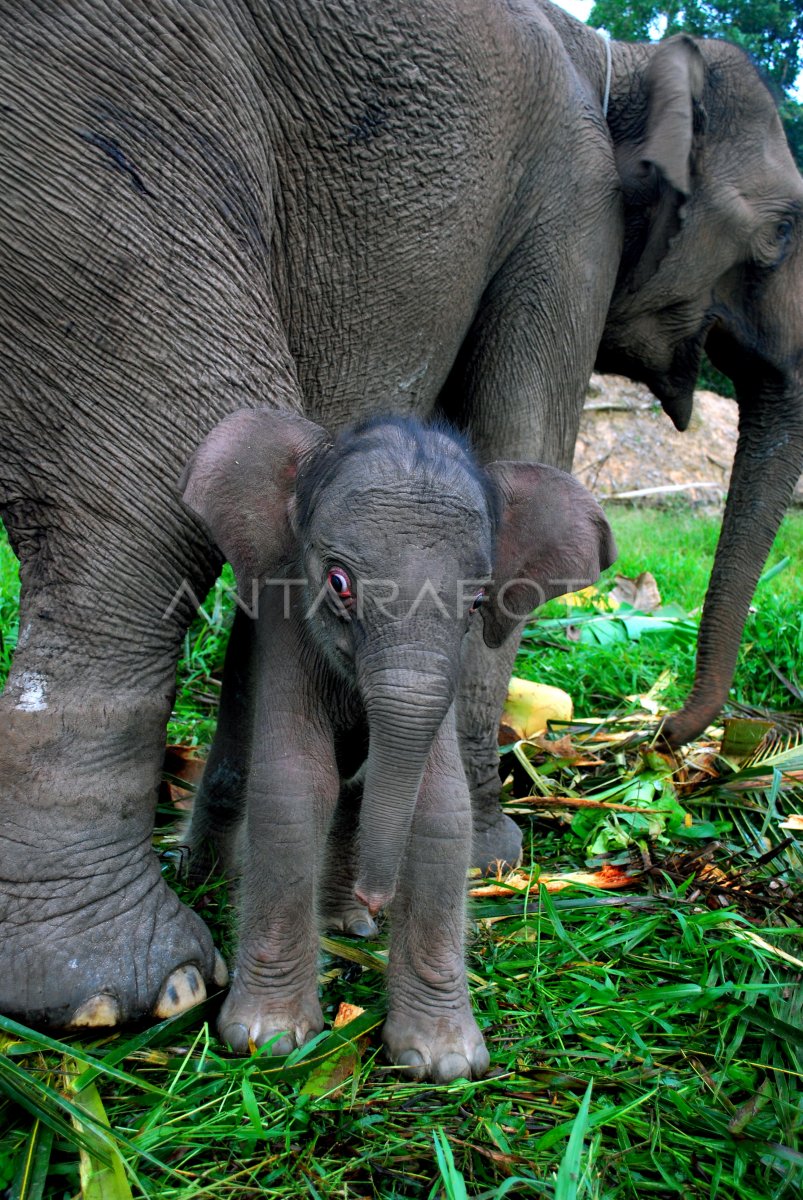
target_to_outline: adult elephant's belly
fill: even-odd
[[[291,255],[279,304],[284,310],[290,350],[296,365],[307,415],[331,430],[380,410],[429,416],[482,299],[491,258],[486,236],[457,197],[427,194],[409,197],[401,186],[397,195],[385,189],[378,197],[359,198],[356,179],[347,204],[305,214],[297,239],[291,235]]]
[[[361,37],[355,38],[347,79],[321,71],[310,76],[301,116],[290,105],[278,103],[271,135],[277,180],[271,270],[274,291],[310,417],[333,430],[370,412],[394,410],[425,416],[434,404],[481,303],[485,289],[511,247],[505,236],[523,168],[515,120],[491,94],[493,42],[477,31],[477,56],[459,52],[457,33],[443,45],[457,47],[434,56],[422,53],[420,31],[388,41],[380,63],[367,32],[364,58]],[[471,19],[481,27],[487,16],[480,4]],[[394,19],[404,24],[413,18],[404,6]],[[370,6],[370,20],[382,21],[381,8]]]

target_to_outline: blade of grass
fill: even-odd
[[[35,1078],[21,1067],[0,1054],[0,1091],[52,1131],[70,1142],[80,1145],[85,1138],[74,1130],[69,1119],[71,1106],[65,1103],[63,1097],[41,1078]]]
[[[433,1140],[437,1163],[447,1200],[469,1200],[464,1177],[456,1166],[452,1149],[443,1129],[439,1127],[433,1131]],[[438,1186],[437,1181],[430,1195],[431,1200],[435,1200]]]
[[[8,1196],[8,1200],[43,1200],[45,1185],[50,1164],[54,1135],[53,1130],[36,1118],[19,1155],[18,1164]]]
[[[581,1173],[583,1144],[586,1132],[593,1087],[593,1081],[590,1081],[574,1122],[562,1160],[557,1174],[555,1186],[555,1200],[576,1200]]]
[[[0,1016],[0,1027],[9,1037],[18,1039],[28,1046],[69,1056],[88,1067],[96,1074],[102,1073],[120,1082],[162,1095],[162,1089],[155,1085],[117,1069],[113,1066],[88,1054],[78,1043],[70,1044],[56,1040],[27,1027],[9,1018]],[[90,1072],[84,1072],[76,1086],[76,1092],[83,1085],[82,1081]],[[13,1044],[5,1046],[6,1054],[13,1050]]]
[[[106,1152],[102,1156],[84,1146],[79,1149],[79,1167],[82,1191],[82,1200],[133,1200],[132,1192],[126,1174],[126,1167],[117,1147],[112,1143],[103,1147]],[[91,1083],[85,1085],[75,1096],[75,1106],[89,1118],[95,1131],[101,1126],[105,1126],[111,1132],[107,1115],[95,1084]],[[66,1060],[65,1069],[68,1080],[74,1078],[78,1065],[77,1061]],[[88,1132],[84,1121],[73,1115],[72,1120],[77,1132]]]

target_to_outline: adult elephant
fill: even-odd
[[[368,0],[357,7],[343,0],[142,0],[9,0],[0,11],[0,355],[0,502],[22,570],[20,641],[2,704],[0,902],[5,963],[0,1009],[57,1024],[106,1024],[151,1011],[165,1016],[193,1000],[219,971],[206,927],[165,886],[150,844],[154,795],[190,590],[200,595],[219,565],[204,532],[178,503],[180,469],[206,434],[231,410],[268,403],[334,430],[373,412],[444,413],[463,425],[483,460],[526,458],[570,466],[586,383],[594,363],[648,380],[678,424],[684,423],[702,345],[737,381],[742,429],[731,494],[701,635],[699,678],[689,702],[667,731],[676,742],[698,730],[723,702],[750,593],[802,462],[800,184],[769,95],[740,52],[722,44],[676,40],[657,47],[612,46],[546,3],[493,0]],[[460,723],[478,830],[477,855],[512,857],[516,839],[498,813],[493,729],[516,639],[509,623],[496,629],[495,652],[469,638]]]

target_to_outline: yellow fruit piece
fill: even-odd
[[[520,738],[527,738],[544,732],[549,721],[570,721],[573,716],[573,701],[567,692],[555,687],[513,677],[510,682],[502,719]]]

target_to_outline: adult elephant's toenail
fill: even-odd
[[[101,993],[87,1000],[76,1010],[68,1024],[69,1028],[84,1027],[112,1027],[118,1025],[121,1018],[120,1007],[116,998],[109,994]]]
[[[179,968],[170,975],[163,985],[154,1010],[154,1015],[161,1020],[177,1015],[205,999],[207,994],[205,985],[198,969],[194,966],[188,964]]]
[[[465,1057],[458,1053],[450,1053],[443,1056],[436,1064],[433,1071],[433,1077],[436,1082],[443,1083],[448,1083],[458,1078],[471,1079],[472,1074],[470,1065]]]
[[[216,986],[221,988],[226,986],[229,981],[229,973],[225,962],[219,951],[215,950],[214,959],[213,980]]]

